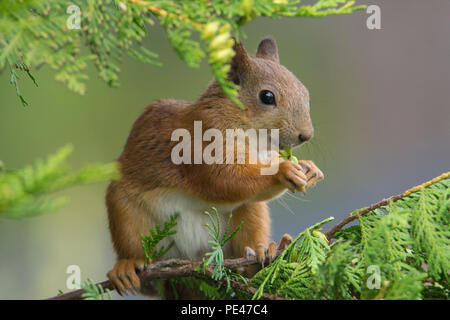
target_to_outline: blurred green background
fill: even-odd
[[[323,19],[258,19],[243,28],[247,36],[243,43],[252,54],[261,38],[270,34],[277,39],[282,63],[297,75],[310,91],[312,116],[316,131],[315,139],[296,152],[302,159],[313,159],[325,174],[325,180],[305,196],[289,195],[272,202],[273,237],[276,241],[286,232],[295,235],[311,224],[329,216],[341,219],[350,211],[372,203],[436,176],[450,168],[450,104],[450,21],[448,17],[450,2],[442,0],[404,0],[400,1],[372,1],[382,8],[382,30],[368,30],[366,24],[367,14],[363,11],[351,15],[327,17]],[[22,107],[9,81],[8,72],[0,74],[0,158],[8,168],[19,168],[51,153],[67,143],[73,143],[76,149],[69,161],[76,169],[87,163],[112,161],[120,154],[132,124],[146,105],[159,98],[196,99],[207,85],[211,75],[205,63],[198,69],[189,68],[181,62],[171,48],[161,28],[155,27],[149,32],[148,47],[160,54],[164,67],[147,66],[128,59],[122,65],[121,88],[108,88],[96,75],[91,64],[87,95],[78,97],[53,79],[53,74],[45,67],[34,73],[39,85],[38,89],[24,77],[20,89],[31,106]],[[104,280],[115,259],[109,236],[104,200],[105,184],[73,188],[62,193],[70,197],[70,203],[58,212],[18,221],[0,220],[0,299],[35,299],[56,295],[58,289],[66,291],[67,267],[74,264],[80,266],[83,279]]]

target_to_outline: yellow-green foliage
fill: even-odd
[[[16,219],[56,210],[66,203],[66,197],[49,198],[48,195],[69,187],[76,185],[100,182],[118,178],[119,172],[116,163],[93,165],[88,165],[75,172],[71,171],[66,161],[67,158],[74,148],[70,145],[67,145],[54,154],[48,157],[46,161],[37,160],[34,165],[30,165],[18,170],[8,170],[4,168],[0,168],[0,218],[11,218]]]
[[[99,76],[111,86],[117,86],[120,60],[124,54],[145,63],[159,64],[158,56],[154,51],[143,45],[143,41],[156,21],[163,27],[171,44],[181,59],[190,66],[197,66],[206,55],[212,72],[226,94],[238,104],[236,85],[226,80],[230,61],[234,54],[231,37],[241,38],[240,27],[253,19],[262,16],[277,18],[282,16],[297,17],[321,17],[332,14],[343,14],[350,13],[364,7],[354,5],[355,1],[341,0],[318,0],[312,5],[303,5],[297,0],[196,0],[188,1],[174,0],[170,1],[138,0],[79,0],[72,3],[80,8],[81,20],[80,29],[68,30],[67,21],[74,12],[66,12],[71,2],[64,0],[1,0],[0,5],[0,72],[5,69],[11,72],[11,82],[23,104],[27,104],[20,91],[18,81],[20,72],[28,76],[36,83],[32,75],[37,66],[48,65],[56,72],[56,79],[65,83],[70,90],[82,94],[86,91],[85,83],[88,77],[85,71],[88,61],[93,61],[97,68]]]

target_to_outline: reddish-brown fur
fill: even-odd
[[[231,248],[225,257],[241,257],[251,248],[262,262],[266,256],[273,257],[276,247],[270,243],[270,223],[269,210],[265,202],[280,195],[287,189],[303,191],[324,177],[319,169],[310,161],[301,161],[299,165],[280,159],[279,171],[274,175],[261,175],[260,169],[267,165],[260,162],[253,164],[187,164],[175,165],[171,159],[171,150],[179,142],[171,141],[172,132],[178,128],[185,128],[193,135],[194,120],[202,120],[203,130],[215,128],[223,132],[227,129],[280,129],[280,144],[287,146],[299,145],[299,134],[307,140],[313,136],[313,130],[309,114],[309,97],[306,89],[295,76],[278,63],[278,52],[275,40],[265,39],[260,43],[256,58],[250,57],[240,43],[235,46],[236,55],[233,59],[230,79],[241,85],[239,99],[247,108],[241,111],[227,98],[214,80],[196,102],[161,100],[147,107],[134,124],[123,152],[118,160],[121,166],[122,178],[110,184],[106,197],[112,240],[118,256],[117,265],[107,274],[119,292],[139,289],[139,280],[134,269],[142,268],[144,255],[141,246],[140,234],[148,234],[148,230],[156,223],[153,218],[156,214],[151,204],[158,201],[167,190],[180,190],[196,199],[209,203],[228,205],[238,204],[233,211],[232,223],[235,227],[243,220],[242,228],[231,241]],[[258,92],[263,89],[271,89],[277,98],[277,107],[263,106],[258,99]],[[290,237],[285,235],[282,246],[289,242]]]

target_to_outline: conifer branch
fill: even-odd
[[[67,162],[67,158],[71,153],[73,149],[73,145],[67,145],[48,157],[44,162],[42,159],[35,161],[34,165],[28,165],[23,168],[13,170],[4,168],[0,163],[0,218],[19,219],[57,210],[66,203],[66,197],[51,197],[52,193],[77,185],[82,185],[112,180],[119,178],[120,174],[117,163],[98,164],[88,165],[76,171],[72,170]]]
[[[361,217],[379,208],[387,205],[408,196],[412,193],[417,192],[427,187],[446,179],[450,178],[450,171],[449,171],[424,183],[409,189],[400,194],[384,199],[365,208],[352,212],[345,218],[343,220],[328,231],[325,234],[328,240],[331,240],[337,232],[341,230],[344,226]]]
[[[194,277],[200,279],[210,279],[214,268],[214,264],[209,265],[206,269],[204,274],[199,268],[202,264],[202,260],[196,261],[177,259],[168,259],[151,263],[148,267],[138,274],[141,281],[141,286],[143,292],[156,293],[156,289],[153,283],[154,280],[164,280],[183,277]],[[223,261],[223,266],[232,270],[236,270],[245,267],[259,265],[255,257],[228,259]],[[82,296],[86,290],[80,289],[78,290],[62,294],[49,298],[49,300],[76,300],[83,299]],[[235,289],[247,292],[252,295],[256,292],[256,288],[247,285],[230,279],[230,286]],[[114,288],[109,280],[94,284],[100,286],[104,289],[114,290]],[[264,293],[262,298],[272,300],[284,300],[284,298],[272,294]],[[277,257],[281,252],[279,250]]]

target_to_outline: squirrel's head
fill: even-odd
[[[279,129],[279,141],[271,141],[275,145],[281,147],[294,147],[312,138],[314,132],[310,116],[309,92],[296,76],[279,63],[278,47],[275,40],[271,38],[265,38],[259,44],[255,58],[250,56],[240,42],[234,45],[235,55],[232,60],[229,75],[229,79],[240,86],[239,93],[239,99],[245,107],[245,110],[241,110],[225,96],[216,81],[213,81],[200,98],[196,107],[204,116],[208,117],[210,126],[220,129],[230,128],[255,129]]]
[[[259,43],[255,58],[251,57],[240,43],[236,43],[234,47],[236,53],[231,64],[230,79],[240,86],[239,99],[247,109],[246,116],[249,125],[256,129],[279,129],[280,137],[279,145],[289,147],[298,145],[312,138],[314,132],[310,116],[309,92],[296,76],[279,63],[279,57],[277,43],[273,38],[265,38]]]

